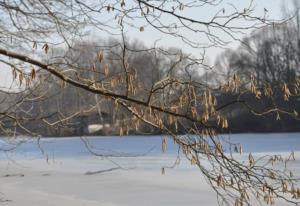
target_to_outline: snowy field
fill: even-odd
[[[180,206],[185,205],[192,206],[197,205],[211,206],[218,205],[215,194],[207,184],[198,169],[193,167],[182,157],[180,165],[172,169],[167,169],[165,175],[161,175],[161,167],[172,166],[176,159],[178,148],[172,141],[168,142],[168,153],[161,153],[161,137],[157,136],[150,137],[93,137],[84,142],[78,138],[44,139],[38,144],[33,140],[28,140],[14,148],[19,139],[8,144],[4,142],[0,143],[1,148],[9,151],[0,153],[0,197],[7,201],[0,204],[10,206],[95,206],[153,206]],[[300,160],[300,134],[295,132],[290,134],[248,134],[230,135],[230,141],[243,144],[245,153],[251,151],[256,156],[268,154],[279,154],[288,155],[290,151],[296,151],[296,158]],[[93,152],[104,155],[109,154],[124,156],[120,157],[107,158],[93,155],[87,150],[86,143]],[[298,175],[300,173],[300,163],[297,159],[292,165]],[[96,171],[105,171],[100,174]],[[286,205],[281,202],[277,205]]]

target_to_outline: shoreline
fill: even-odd
[[[12,137],[0,136],[0,140],[9,138],[12,139],[30,139],[37,140],[38,138],[43,139],[61,139],[80,138],[104,138],[102,139],[111,138],[128,138],[126,137],[135,138],[147,138],[165,136],[169,136],[171,135],[163,134],[151,134],[147,135],[139,134],[132,134],[128,135],[121,135],[123,136],[117,135],[93,135],[73,136],[48,136],[38,137],[22,136]],[[299,139],[300,137],[300,131],[293,131],[287,132],[283,131],[285,132],[247,132],[229,133],[231,132],[225,133],[220,133],[216,136],[220,136],[227,135],[225,136],[236,135],[269,135],[288,134],[299,134]],[[195,134],[178,134],[178,136],[193,135],[197,135]]]

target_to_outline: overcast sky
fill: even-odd
[[[139,39],[149,46],[151,46],[155,40],[160,39],[159,44],[165,46],[178,47],[182,48],[186,52],[190,52],[196,55],[201,52],[197,49],[193,49],[180,42],[178,39],[171,38],[167,36],[162,36],[162,33],[156,32],[150,28],[145,28],[145,32],[140,32],[136,30],[132,30],[128,31],[128,36]],[[264,17],[264,9],[268,9],[267,18],[274,20],[279,20],[284,18],[282,14],[282,8],[283,4],[290,5],[293,0],[253,0],[253,4],[254,8],[253,16]],[[224,0],[222,5],[217,8],[205,9],[189,10],[191,11],[188,15],[195,19],[204,20],[209,20],[216,12],[225,7],[228,11],[232,7],[228,4],[232,3],[235,6],[242,11],[244,8],[249,6],[250,0]],[[224,50],[217,48],[206,49],[207,58],[208,56],[212,64],[217,55],[224,51]],[[231,39],[232,43],[227,47],[235,47],[239,44]],[[227,36],[220,33],[219,36],[224,35],[222,38],[229,40]],[[245,31],[245,33],[250,33],[251,31],[250,29],[249,31]],[[242,35],[239,35],[239,38],[242,38]],[[188,33],[187,33],[187,35],[193,35]]]
[[[191,53],[196,55],[200,53],[199,49],[192,49],[188,47],[176,39],[165,36],[158,32],[146,27],[144,32],[138,32],[140,30],[128,29],[128,36],[132,39],[138,39],[143,42],[148,46],[152,46],[155,40],[160,39],[159,44],[163,46],[170,47],[177,47],[182,48],[183,51],[187,53]],[[264,8],[268,9],[267,17],[270,19],[279,20],[283,18],[281,8],[283,4],[289,5],[294,0],[253,0],[253,4],[255,9],[253,15],[262,17],[264,14]],[[200,20],[207,20],[211,18],[219,9],[224,7],[227,9],[226,12],[230,12],[230,8],[229,3],[231,3],[241,10],[249,5],[250,0],[224,0],[222,5],[218,8],[212,9],[207,9],[193,10],[187,15]],[[0,67],[2,67],[0,74],[0,87],[4,85],[9,86],[11,82],[11,71],[4,66],[0,64]],[[211,48],[206,51],[206,56],[209,57],[210,62],[212,65],[217,55],[221,53],[223,50],[215,48]],[[234,48],[239,44],[236,42],[232,42],[228,47]],[[137,21],[136,24],[140,24]],[[247,32],[250,33],[250,31]],[[242,36],[239,37],[242,38]]]

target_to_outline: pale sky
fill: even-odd
[[[158,39],[160,39],[159,44],[166,47],[177,47],[182,48],[183,52],[190,53],[196,55],[200,53],[199,49],[193,49],[185,45],[177,39],[172,38],[167,36],[162,37],[162,34],[150,28],[146,27],[144,32],[141,32],[137,29],[128,29],[127,35],[132,39],[138,39],[144,43],[149,46],[153,46],[153,42]],[[294,0],[253,0],[253,4],[255,7],[255,11],[252,15],[259,16],[264,16],[264,8],[268,9],[267,17],[270,19],[279,20],[283,18],[281,10],[281,6],[284,4],[289,4]],[[226,12],[230,12],[230,2],[238,8],[242,10],[249,5],[250,0],[224,0],[222,5],[213,11],[211,9],[193,10],[187,15],[200,20],[207,20],[212,16],[219,10],[225,7],[227,9]],[[7,87],[11,84],[11,71],[4,66],[0,64],[2,68],[0,74],[0,87],[4,85]],[[218,54],[219,54],[224,50],[216,48],[211,48],[206,51],[206,56],[208,56],[211,64],[213,64],[214,60]],[[232,42],[228,47],[234,48],[239,44],[236,42]],[[137,26],[144,26],[139,24],[139,22],[136,22]],[[189,33],[185,35],[190,35]]]
[[[152,46],[155,40],[160,39],[159,44],[163,46],[177,47],[182,48],[185,52],[189,53],[190,52],[196,55],[200,52],[199,49],[193,49],[180,42],[180,40],[176,39],[166,36],[162,36],[162,34],[158,32],[146,27],[144,32],[141,33],[137,30],[129,30],[128,34],[132,39],[136,38],[144,42],[147,46]],[[253,11],[253,16],[257,16],[261,17],[264,16],[264,8],[268,9],[267,18],[271,20],[279,20],[283,19],[283,17],[281,9],[283,4],[290,5],[293,0],[253,0],[253,4],[255,8],[254,13]],[[219,7],[214,10],[216,11],[208,10],[196,10],[191,12],[187,15],[191,16],[197,19],[206,20],[206,21],[222,8],[230,9],[231,7],[229,4],[231,3],[239,9],[243,10],[243,8],[249,6],[250,0],[224,0],[223,4]],[[212,64],[217,55],[224,51],[224,50],[217,48],[206,49],[206,55]],[[238,45],[238,42],[234,42],[235,41],[229,40],[233,42],[227,46],[233,48]],[[229,37],[224,36],[224,39],[227,39]],[[239,35],[239,38],[242,38],[242,35]],[[245,33],[250,33],[250,30]],[[220,34],[221,37],[224,34]],[[186,35],[191,35],[190,33]]]

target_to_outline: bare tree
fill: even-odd
[[[298,204],[297,200],[300,196],[300,189],[296,187],[297,179],[285,167],[282,171],[271,165],[282,161],[286,163],[294,158],[293,154],[285,160],[280,156],[275,156],[256,159],[250,154],[247,162],[240,162],[233,153],[242,153],[242,146],[224,142],[217,136],[218,129],[225,129],[230,126],[225,111],[231,104],[240,104],[248,108],[253,114],[261,116],[272,113],[296,117],[297,113],[294,108],[284,109],[276,106],[259,110],[249,105],[239,94],[251,94],[258,99],[262,97],[271,98],[273,91],[280,91],[286,101],[298,95],[300,82],[296,75],[293,81],[271,87],[267,84],[258,84],[251,74],[247,76],[235,73],[225,81],[213,86],[194,77],[196,69],[200,72],[210,68],[205,63],[205,49],[211,47],[226,47],[229,40],[239,40],[239,34],[268,24],[275,25],[279,22],[268,22],[267,17],[267,9],[261,17],[252,15],[254,7],[251,0],[245,8],[240,9],[219,0],[177,1],[145,1],[141,0],[127,1],[123,0],[99,1],[64,0],[23,0],[7,1],[0,1],[0,61],[12,69],[13,78],[20,85],[23,95],[8,104],[10,106],[1,112],[1,118],[7,120],[16,127],[22,128],[27,134],[38,135],[38,131],[31,131],[24,126],[26,122],[42,120],[50,127],[67,124],[74,117],[101,106],[100,101],[109,101],[117,112],[126,113],[127,119],[119,119],[119,134],[123,135],[133,130],[138,130],[142,123],[169,135],[179,146],[188,159],[199,168],[217,194],[221,203],[229,205],[252,205],[252,201],[264,201],[271,205],[277,199],[283,199],[291,203]],[[33,114],[31,108],[23,109],[24,102],[43,101],[44,98],[50,98],[46,88],[52,84],[64,88],[68,86],[76,87],[88,94],[99,96],[89,108],[78,107],[78,111],[67,114],[58,110],[46,115]],[[142,32],[156,32],[173,39],[190,49],[196,49],[203,52],[199,56],[185,53],[178,49],[165,49],[154,42],[152,48],[129,44],[130,31]],[[115,36],[119,41],[96,42],[93,47],[85,45],[90,33]],[[220,91],[233,94],[235,98],[223,104],[218,104],[216,95]],[[216,11],[214,15],[202,19],[197,16],[200,9]],[[35,92],[38,87],[45,92],[33,98],[29,95]],[[147,60],[143,61],[132,58],[136,52]],[[41,86],[47,79],[51,83],[45,88]],[[187,135],[178,135],[178,129],[184,130]],[[144,74],[144,64],[152,70]],[[231,151],[224,150],[226,144],[230,145]],[[202,160],[207,160],[209,165],[202,164]],[[1,123],[5,130],[10,127]],[[11,130],[7,135],[15,135]],[[162,141],[164,151],[166,142]],[[78,42],[84,44],[78,47]],[[163,76],[158,72],[163,70]]]

